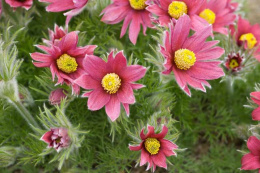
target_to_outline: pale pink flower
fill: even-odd
[[[64,36],[68,33],[68,29],[66,26],[65,30],[63,27],[59,27],[59,26],[55,24],[54,31],[50,30],[49,28],[48,32],[49,30],[49,40],[43,39],[43,42],[48,45],[51,46],[49,45],[53,45],[52,44],[57,46],[58,44]]]
[[[87,73],[88,74],[83,75],[76,80],[75,79],[75,83],[83,88],[91,91],[84,94],[83,93],[83,97],[88,97],[88,109],[93,111],[98,110],[105,106],[105,110],[110,119],[114,121],[119,117],[121,104],[121,102],[128,116],[130,112],[129,109],[129,104],[135,104],[135,99],[133,91],[144,87],[144,85],[133,83],[145,76],[146,68],[142,66],[138,65],[132,65],[128,66],[126,58],[122,52],[117,53],[114,59],[113,52],[111,52],[108,57],[108,61],[106,62],[100,58],[92,55],[89,55],[84,59],[83,66]]]
[[[60,101],[64,99],[67,97],[67,93],[64,89],[60,88],[58,89],[57,89],[51,92],[50,96],[49,97],[49,101],[51,105],[58,105],[62,102]]]
[[[217,79],[224,76],[224,72],[219,66],[221,63],[221,61],[215,61],[224,54],[224,49],[214,46],[220,42],[218,41],[214,41],[206,42],[206,39],[211,35],[212,31],[211,26],[209,26],[198,32],[189,37],[191,26],[191,21],[188,15],[183,15],[178,21],[174,28],[173,24],[169,25],[170,31],[165,31],[164,47],[161,46],[161,54],[165,57],[166,61],[164,65],[165,69],[166,70],[162,73],[167,75],[173,72],[175,76],[176,81],[181,88],[190,96],[191,94],[188,85],[196,89],[206,92],[205,86],[211,87],[207,80]]]
[[[64,13],[65,16],[67,16],[66,22],[67,26],[72,17],[76,16],[77,15],[83,11],[88,1],[89,0],[38,0],[41,2],[46,2],[51,4],[46,7],[46,11],[51,12],[60,12],[67,11],[69,12]],[[69,9],[70,11],[68,11]]]
[[[102,21],[108,24],[115,24],[119,23],[124,20],[123,26],[121,30],[121,34],[120,37],[124,36],[127,30],[127,29],[129,25],[129,35],[130,41],[135,45],[142,25],[143,29],[143,34],[146,35],[145,32],[146,34],[147,27],[153,27],[150,17],[149,18],[150,13],[145,9],[147,5],[146,4],[146,0],[138,0],[140,1],[132,0],[113,0],[113,3],[104,9],[101,13],[103,16],[101,20]]]
[[[70,138],[68,134],[68,130],[65,128],[51,128],[51,130],[45,133],[40,139],[41,140],[48,144],[48,148],[53,148],[58,152],[62,151],[60,150],[67,147],[70,145]]]
[[[173,151],[179,148],[178,147],[178,146],[172,142],[168,140],[164,139],[168,132],[168,128],[164,125],[162,129],[161,133],[157,134],[154,131],[154,127],[148,125],[147,130],[148,128],[148,130],[147,134],[144,134],[144,127],[140,133],[140,137],[142,141],[139,145],[135,146],[131,145],[129,145],[129,149],[133,151],[137,151],[141,150],[141,153],[140,166],[142,166],[147,163],[148,163],[147,169],[153,168],[153,173],[156,169],[156,166],[162,167],[166,169],[167,169],[166,157],[172,156],[176,156],[177,154]]]
[[[78,94],[80,90],[79,86],[73,83],[73,81],[82,75],[86,73],[83,67],[83,61],[86,55],[93,55],[94,50],[97,46],[93,45],[89,45],[84,47],[77,47],[78,41],[78,37],[77,32],[70,32],[61,39],[57,46],[53,45],[49,47],[41,45],[35,45],[40,49],[46,53],[40,53],[36,52],[31,54],[32,59],[36,61],[32,63],[37,67],[46,67],[50,68],[52,75],[53,81],[57,75],[58,80],[57,84],[61,84],[65,83],[72,86],[74,93]]]
[[[33,0],[6,0],[4,1],[12,7],[15,8],[22,7],[26,9],[27,10],[29,10],[31,7],[33,3]]]

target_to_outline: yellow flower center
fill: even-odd
[[[239,66],[239,64],[236,59],[232,59],[229,64],[230,69],[233,69]]]
[[[145,9],[147,5],[145,4],[146,0],[129,0],[131,7],[136,10],[144,10]]]
[[[187,70],[194,65],[196,61],[196,57],[194,53],[194,52],[191,51],[187,49],[179,49],[179,50],[175,52],[175,55],[174,60],[177,67],[182,70]]]
[[[210,24],[214,24],[216,19],[216,15],[213,11],[209,9],[206,9],[200,13],[199,16],[204,19]]]
[[[239,40],[242,41],[247,41],[247,45],[249,49],[250,49],[254,48],[257,43],[257,41],[255,37],[252,33],[246,33],[248,34],[243,34],[240,38]]]
[[[160,147],[160,142],[155,138],[147,138],[144,143],[145,145],[145,149],[152,155],[158,154]]]
[[[58,60],[57,58],[57,65],[60,70],[66,73],[72,73],[76,71],[78,66],[78,65],[74,57],[71,57],[71,56],[67,54],[63,54]]]
[[[115,94],[117,92],[121,85],[121,80],[117,74],[113,73],[108,73],[110,74],[105,75],[103,78],[101,83],[104,89],[110,94]]]
[[[173,18],[178,19],[183,15],[188,13],[188,9],[187,5],[183,2],[179,1],[174,1],[169,5],[168,10],[169,15]]]

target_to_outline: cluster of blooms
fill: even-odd
[[[225,75],[220,65],[222,62],[218,60],[225,52],[223,48],[216,46],[220,41],[206,41],[209,37],[214,38],[214,32],[226,35],[230,33],[236,40],[237,45],[244,50],[252,50],[256,59],[260,60],[260,25],[251,26],[249,22],[234,13],[238,7],[238,3],[233,3],[229,0],[123,0],[113,0],[112,4],[106,7],[101,13],[103,22],[110,24],[116,24],[122,21],[121,38],[125,35],[129,25],[129,39],[135,45],[142,26],[144,36],[148,27],[155,29],[157,25],[164,28],[164,44],[160,46],[160,51],[165,59],[163,75],[168,75],[173,72],[177,83],[186,94],[191,96],[190,87],[206,92],[205,86],[211,87],[207,80],[212,80],[220,78]],[[72,17],[82,12],[89,0],[38,0],[50,4],[45,8],[49,12],[63,12],[66,17],[66,30],[56,25],[54,31],[49,30],[49,40],[42,40],[46,45],[35,45],[45,53],[36,52],[31,54],[35,67],[49,67],[54,81],[57,76],[57,85],[64,84],[71,86],[75,95],[79,95],[81,88],[88,90],[81,96],[88,97],[88,109],[94,111],[99,110],[104,107],[107,115],[113,122],[120,116],[121,103],[129,117],[130,112],[129,104],[135,104],[134,90],[142,89],[145,85],[134,83],[145,76],[147,69],[140,65],[127,65],[127,60],[122,51],[115,54],[113,51],[109,53],[107,62],[93,54],[97,45],[89,45],[82,47],[78,47],[78,31],[68,32],[67,26]],[[137,146],[129,146],[130,150],[141,150],[141,166],[148,162],[148,169],[152,168],[155,172],[156,166],[167,168],[166,157],[177,154],[173,151],[179,147],[164,138],[168,130],[165,125],[160,134],[155,134],[153,126],[148,126],[148,132],[144,135],[144,129],[140,132],[141,143]],[[52,129],[41,138],[57,151],[69,145],[69,137],[66,130],[61,127]],[[251,152],[242,159],[242,169],[260,168],[259,156],[258,149],[254,148],[257,139],[251,137],[248,143]],[[230,52],[224,64],[228,70],[235,72],[241,70],[243,59],[239,53]],[[66,98],[66,93],[62,88],[52,92],[50,97],[51,104],[59,104],[61,99]],[[32,5],[32,0],[5,0],[13,8],[22,7],[29,9]],[[254,101],[260,105],[260,97],[253,95]],[[254,119],[258,120],[258,109],[253,114]],[[235,22],[238,17],[237,29],[235,26]]]

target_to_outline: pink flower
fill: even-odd
[[[210,87],[210,84],[205,80],[211,80],[219,78],[224,76],[224,71],[218,66],[221,62],[215,60],[223,55],[224,49],[215,46],[219,41],[214,41],[206,42],[206,39],[211,35],[212,31],[211,26],[209,26],[200,31],[196,32],[193,36],[189,37],[190,30],[191,26],[191,20],[187,15],[183,15],[178,21],[174,27],[172,23],[169,27],[170,31],[165,31],[165,36],[164,47],[161,46],[161,54],[165,57],[166,61],[164,65],[166,70],[162,73],[168,75],[173,71],[176,80],[179,86],[190,96],[191,94],[188,85],[194,88],[199,90],[206,91],[204,86]]]
[[[50,5],[46,7],[46,11],[51,12],[61,12],[69,10],[71,10],[63,14],[66,16],[67,16],[66,22],[67,26],[72,17],[76,16],[84,10],[86,3],[87,5],[88,0],[38,0],[41,2],[45,2],[50,3]]]
[[[250,95],[253,102],[257,104],[259,107],[260,105],[260,92],[256,91],[257,92],[252,92]],[[256,121],[260,121],[260,107],[256,108],[252,113],[252,119]]]
[[[146,4],[146,0],[138,0],[140,1],[132,0],[113,0],[113,3],[104,9],[101,13],[101,14],[105,14],[104,15],[101,20],[102,21],[108,24],[116,24],[124,20],[123,26],[121,30],[121,34],[120,37],[124,36],[128,27],[128,25],[130,25],[129,30],[129,35],[130,41],[134,44],[136,44],[137,38],[140,31],[140,25],[144,26],[143,27],[143,34],[145,35],[147,27],[153,27],[150,17],[149,18],[150,13],[145,9],[147,5]]]
[[[135,99],[133,91],[144,87],[144,85],[132,83],[140,79],[144,76],[146,72],[146,68],[142,66],[138,65],[133,65],[127,66],[127,62],[126,58],[123,54],[123,52],[120,52],[115,55],[115,59],[113,56],[113,52],[111,52],[108,57],[108,62],[106,62],[100,58],[92,55],[87,55],[83,63],[84,68],[88,74],[83,75],[76,80],[75,79],[75,83],[83,88],[91,91],[84,94],[83,93],[83,97],[88,97],[88,109],[93,111],[98,110],[105,106],[105,110],[110,119],[114,121],[119,117],[120,113],[120,104],[121,102],[128,116],[129,114],[129,104],[135,104]]]
[[[67,147],[70,145],[70,138],[68,134],[68,130],[64,128],[51,128],[51,130],[45,133],[40,139],[41,140],[48,144],[48,148],[53,148],[58,152],[62,151],[60,150]]]
[[[213,28],[213,31],[223,34],[227,35],[228,33],[228,27],[235,22],[236,18],[236,14],[235,16],[234,11],[236,8],[236,4],[231,2],[230,0],[220,0],[222,1],[216,0],[210,0],[209,2],[205,1],[204,3],[198,12],[197,15],[192,16],[192,26],[196,29],[194,30],[198,31],[202,29],[209,24],[212,24]]]
[[[251,152],[243,156],[241,162],[242,166],[241,169],[244,170],[253,170],[258,169],[259,173],[260,171],[260,140],[255,137],[256,136],[252,136],[248,139],[247,144],[247,146],[250,151]]]
[[[42,45],[37,45],[37,47],[45,52],[45,54],[36,52],[31,54],[33,60],[38,61],[32,63],[37,67],[46,67],[50,68],[52,75],[54,81],[56,75],[58,79],[57,84],[61,84],[65,83],[72,86],[74,93],[78,94],[80,90],[79,86],[73,83],[73,81],[82,75],[86,73],[83,67],[83,60],[86,55],[93,55],[94,50],[97,46],[93,45],[89,45],[84,47],[77,47],[78,39],[77,32],[70,32],[61,39],[57,46],[53,45],[51,47],[47,47]]]
[[[22,7],[26,9],[27,10],[29,10],[31,7],[33,3],[33,0],[5,0],[7,4],[8,4],[12,7],[15,8]]]
[[[240,53],[230,53],[227,58],[225,62],[225,67],[232,72],[236,72],[240,71],[243,67],[242,63],[243,61],[243,56],[240,55]]]
[[[238,8],[239,7],[239,3],[235,2],[230,2],[233,0],[227,0],[228,2],[227,1],[228,5],[228,9],[229,8],[231,12],[235,12]]]
[[[255,49],[256,49],[254,53],[255,57],[259,62],[260,60],[260,28],[259,24],[251,25],[250,25],[249,21],[245,20],[240,15],[239,18],[237,25],[237,30],[236,30],[234,25],[230,26],[231,34],[235,37],[236,41],[239,46],[244,46],[245,49],[250,49],[248,50]]]
[[[190,16],[192,16],[196,14],[201,7],[205,1],[206,0],[177,0],[179,1],[173,0],[156,0],[153,5],[151,2],[147,8],[148,12],[149,11],[157,16],[158,16],[158,20],[154,20],[156,21],[162,26],[163,26],[167,27],[170,22],[173,21],[173,23],[177,23],[176,22],[182,15],[186,14]]]
[[[139,145],[135,146],[129,145],[129,149],[133,151],[137,151],[141,150],[141,155],[140,166],[142,166],[147,163],[148,163],[148,165],[147,169],[149,169],[153,167],[153,173],[156,169],[156,166],[162,167],[166,169],[167,169],[166,158],[170,156],[177,155],[173,150],[178,149],[178,146],[172,142],[168,140],[164,139],[168,131],[168,128],[164,125],[162,129],[162,132],[158,134],[155,134],[154,129],[154,127],[148,125],[147,130],[148,128],[148,130],[147,134],[144,134],[144,127],[140,133],[140,137],[142,141]]]
[[[59,26],[55,24],[54,31],[53,31],[49,29],[49,40],[43,39],[43,42],[48,45],[51,46],[49,45],[55,44],[53,45],[58,46],[58,44],[61,40],[68,32],[67,26],[65,29],[63,27],[59,27]]]
[[[51,105],[58,105],[62,102],[60,101],[64,99],[68,96],[66,95],[67,93],[64,89],[60,88],[58,89],[57,89],[51,92],[50,96],[49,97],[49,101]]]

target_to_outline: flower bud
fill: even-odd
[[[52,91],[49,97],[49,101],[51,105],[59,105],[62,99],[64,99],[68,96],[66,94],[68,93],[63,89],[59,88],[59,89]]]

